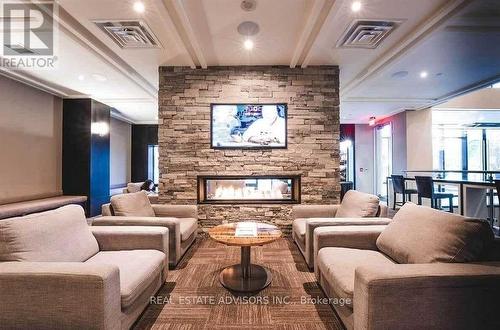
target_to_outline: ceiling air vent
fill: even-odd
[[[383,39],[389,35],[402,21],[371,20],[355,20],[347,29],[346,31],[337,43],[336,47],[353,48],[364,48],[373,49],[377,47]]]
[[[95,24],[104,32],[113,39],[114,42],[124,49],[138,48],[142,49],[147,48],[160,48],[160,43],[146,23],[142,21],[94,21]]]

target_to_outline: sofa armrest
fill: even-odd
[[[135,217],[115,216],[104,216],[96,218],[92,222],[92,226],[141,226],[160,227],[164,227],[168,229],[168,234],[169,238],[168,242],[169,246],[169,259],[172,264],[175,256],[177,262],[181,253],[181,237],[180,224],[183,220],[182,218],[162,217],[141,217],[133,216]]]
[[[319,227],[340,226],[356,226],[379,225],[386,225],[390,223],[392,219],[375,217],[373,218],[315,218],[307,219],[306,223],[305,244],[305,250],[308,255],[306,261],[311,268],[313,267],[314,263],[314,259],[317,254],[314,250],[314,233],[315,229]]]
[[[326,247],[338,247],[358,249],[371,250],[377,251],[376,241],[380,234],[387,227],[384,225],[357,225],[353,226],[339,226],[319,227],[314,230],[313,255],[314,261],[316,258],[320,249]],[[316,260],[314,262],[314,267],[316,270]]]
[[[90,228],[99,245],[99,250],[104,251],[135,250],[146,249],[157,250],[163,252],[168,256],[169,231],[168,228],[152,226],[153,227],[139,226],[96,226]]]
[[[187,218],[193,218],[198,219],[197,205],[172,205],[156,204],[152,204],[153,209],[157,217],[164,217]]]
[[[112,210],[111,205],[110,203],[106,203],[101,205],[101,212],[102,216],[112,216],[113,214]]]
[[[306,218],[334,218],[338,209],[340,205],[296,205],[292,207],[292,215],[293,219]]]
[[[487,329],[500,328],[500,321],[497,310],[500,303],[500,262],[478,264],[457,264],[444,263],[422,264],[398,264],[381,267],[360,266],[355,270],[354,299],[354,329],[391,329],[395,328],[446,329]]]
[[[387,218],[388,214],[388,209],[387,205],[383,204],[379,204],[379,210],[378,217],[385,218]]]
[[[62,262],[5,262],[0,264],[0,323],[2,328],[21,329],[77,329],[119,329],[121,325],[121,313],[120,280],[118,267],[109,265]]]

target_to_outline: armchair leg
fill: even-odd
[[[453,198],[451,198],[453,197],[449,198],[449,212],[452,213],[453,213]]]
[[[422,205],[422,199],[419,195],[418,198],[418,205]]]
[[[393,210],[397,209],[396,208],[396,198],[397,196],[395,191],[393,194]]]

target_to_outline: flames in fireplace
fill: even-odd
[[[203,203],[255,203],[259,202],[268,203],[296,203],[300,202],[300,176],[248,176],[244,177],[226,176],[198,176],[198,202]]]
[[[289,199],[291,193],[290,188],[286,182],[275,180],[280,182],[270,182],[270,184],[262,184],[246,186],[244,180],[240,180],[236,183],[230,182],[219,182],[213,194],[213,198],[223,200],[236,200],[241,199],[245,200],[250,199],[256,200],[257,199]],[[209,191],[209,198],[212,197]]]

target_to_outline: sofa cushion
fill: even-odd
[[[69,205],[54,210],[31,214],[26,216],[0,220],[0,261],[65,262],[82,262],[96,254],[99,250],[98,244],[91,232],[86,220],[83,208],[77,205]]]
[[[375,217],[379,211],[379,199],[377,196],[353,190],[349,190],[345,195],[337,211],[336,216],[338,218],[352,218],[371,217]]]
[[[110,201],[112,206],[113,214],[117,216],[136,216],[155,217],[155,213],[147,196],[147,193],[143,191],[140,191],[135,193],[123,194],[112,196]]]
[[[328,247],[320,249],[317,258],[317,266],[322,275],[338,296],[338,298],[353,298],[355,273],[356,267],[363,266],[384,267],[388,265],[394,264],[394,262],[383,254],[379,252],[370,250],[364,250],[348,248]]]
[[[132,305],[135,301],[158,277],[166,266],[166,257],[164,253],[156,250],[124,250],[120,251],[101,251],[85,262],[87,263],[116,265],[119,269],[120,273],[120,284],[121,304],[122,308],[126,308]]]
[[[300,218],[298,219],[293,220],[292,227],[293,231],[295,234],[295,236],[301,240],[303,244],[305,244],[305,240],[306,226],[307,219]]]
[[[182,241],[186,241],[198,228],[198,224],[197,219],[191,218],[181,218],[183,219],[179,219],[180,223],[181,242]]]
[[[473,219],[450,213],[436,210],[428,207],[420,206],[407,202],[396,214],[393,220],[381,234],[377,240],[378,249],[400,263],[467,262],[479,260],[485,250],[493,242],[493,234],[489,224],[483,220]]]
[[[133,193],[140,192],[141,190],[142,184],[143,186],[144,182],[132,182],[127,184],[127,189],[128,193]]]

